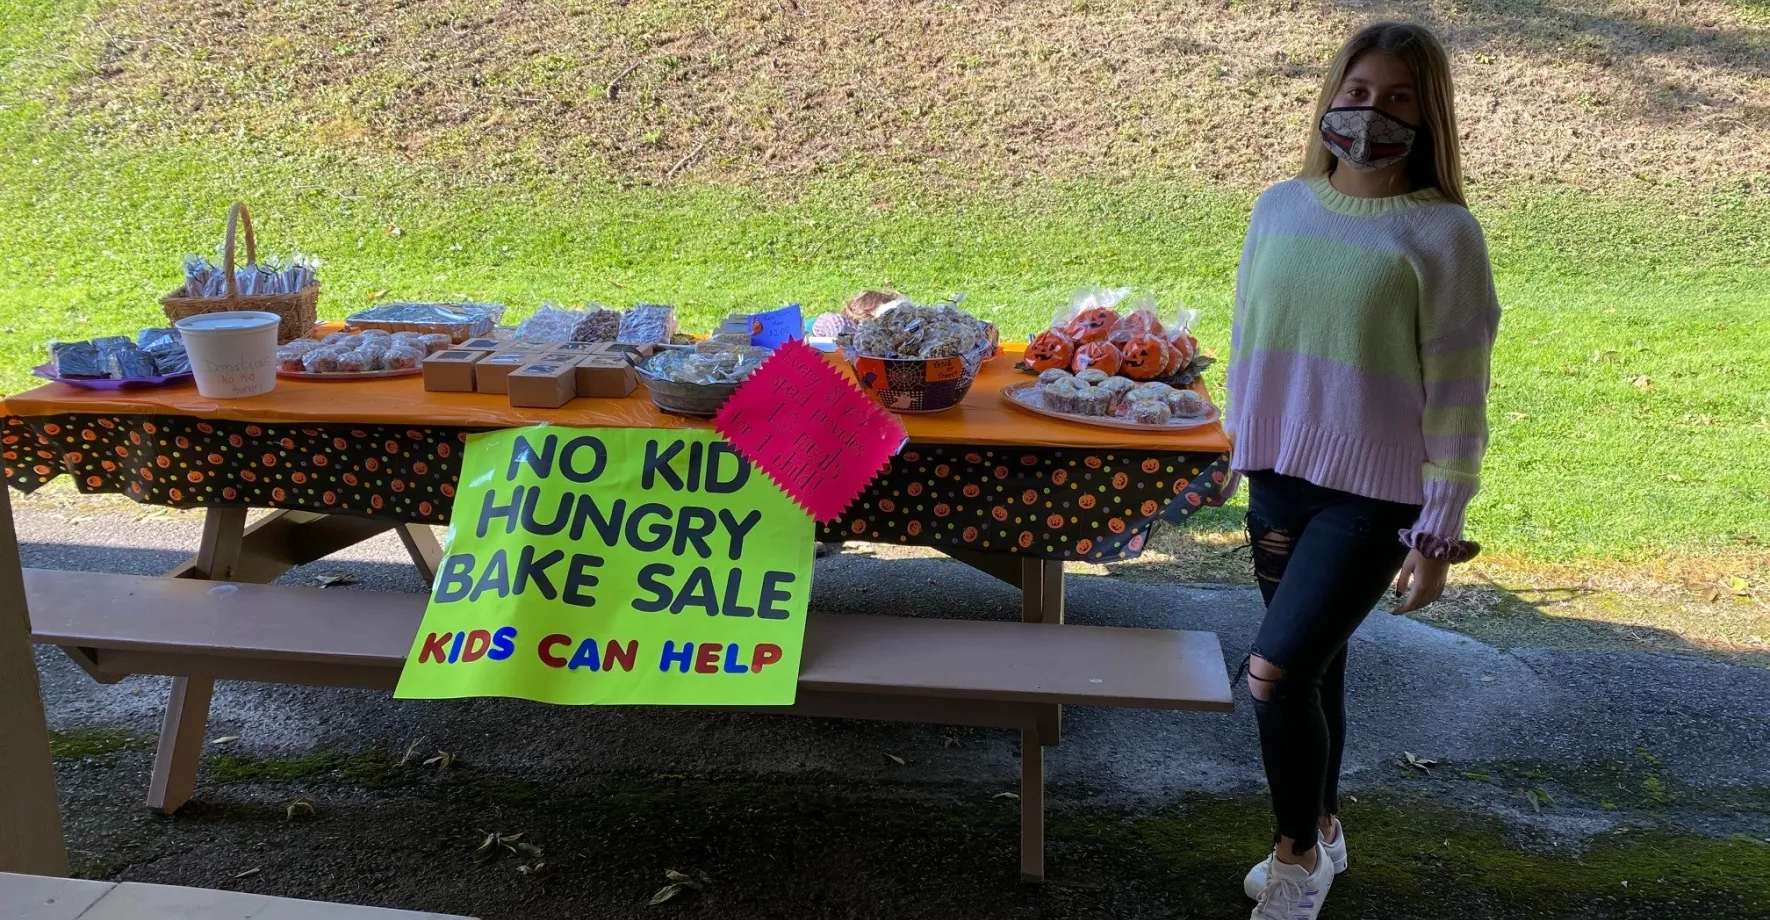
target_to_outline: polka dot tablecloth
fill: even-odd
[[[6,419],[0,433],[6,482],[27,493],[60,475],[70,475],[83,493],[122,493],[140,502],[181,508],[240,505],[391,518],[410,523],[446,524],[468,429],[256,423],[155,416],[59,415]],[[1099,561],[1137,554],[1155,521],[1180,522],[1201,506],[1218,503],[1227,474],[1227,457],[1216,454],[910,444],[836,522],[820,527],[820,541],[858,540],[959,548],[1053,559]]]

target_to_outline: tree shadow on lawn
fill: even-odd
[[[1351,9],[1368,11],[1371,18],[1418,19],[1436,28],[1453,54],[1516,50],[1529,55],[1561,61],[1571,60],[1603,68],[1629,68],[1628,80],[1651,89],[1641,95],[1646,105],[1619,110],[1617,114],[1652,123],[1688,117],[1688,107],[1738,108],[1739,102],[1655,76],[1644,66],[1647,59],[1664,58],[1695,68],[1711,69],[1742,79],[1770,79],[1770,29],[1726,29],[1675,23],[1623,11],[1595,12],[1545,0],[1467,0],[1454,4],[1452,13],[1442,12],[1443,3],[1406,0],[1390,3],[1342,2]],[[1767,112],[1761,101],[1744,108]]]

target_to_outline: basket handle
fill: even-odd
[[[227,219],[224,247],[224,288],[228,299],[237,301],[238,295],[235,268],[235,244],[237,223],[243,222],[245,231],[247,258],[247,265],[256,265],[256,251],[255,236],[250,215],[244,203],[237,200],[230,208]]]

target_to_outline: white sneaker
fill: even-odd
[[[1322,853],[1313,872],[1306,870],[1300,865],[1282,863],[1272,857],[1266,884],[1251,915],[1251,920],[1317,920],[1335,875],[1331,861]]]
[[[1335,822],[1335,839],[1331,844],[1321,840],[1322,852],[1332,864],[1336,875],[1346,871],[1348,860],[1347,848],[1344,829],[1336,817]],[[1259,863],[1249,871],[1244,880],[1244,891],[1249,899],[1258,900],[1265,887],[1271,856]]]

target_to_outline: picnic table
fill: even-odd
[[[425,392],[418,376],[349,382],[285,379],[268,395],[231,401],[205,400],[192,386],[95,392],[53,383],[5,399],[0,411],[0,458],[7,483],[27,493],[65,474],[85,493],[119,493],[146,504],[206,510],[198,553],[162,578],[18,570],[16,554],[0,544],[0,588],[29,603],[31,640],[59,646],[100,682],[138,673],[174,676],[149,791],[149,806],[169,814],[192,796],[214,679],[392,688],[423,612],[423,596],[330,591],[320,603],[309,588],[265,587],[289,569],[392,530],[425,578],[433,579],[442,551],[428,525],[448,523],[468,433],[544,423],[569,427],[707,428],[707,422],[658,412],[643,389],[624,399],[579,399],[558,410],[515,409],[497,395]],[[1022,589],[1022,623],[970,621],[963,597],[929,598],[948,619],[863,616],[815,611],[808,622],[797,704],[760,711],[1016,728],[1022,739],[1022,875],[1042,879],[1042,748],[1058,744],[1063,703],[1225,711],[1232,703],[1217,637],[1197,632],[1063,625],[1063,562],[1117,560],[1140,552],[1156,522],[1180,523],[1204,505],[1220,503],[1228,476],[1229,441],[1216,423],[1182,432],[1116,430],[1045,420],[1005,405],[1000,389],[1024,380],[1010,352],[988,363],[960,407],[939,414],[902,416],[910,441],[840,519],[820,527],[821,542],[866,541],[931,547]],[[204,581],[227,581],[240,588],[220,601]],[[0,525],[13,540],[9,502]],[[252,508],[271,512],[247,523]]]

